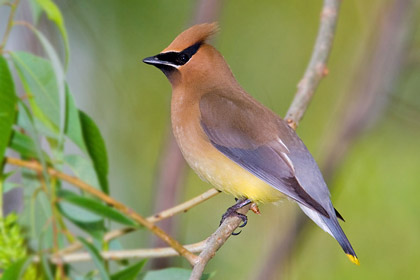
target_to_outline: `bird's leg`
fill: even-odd
[[[221,220],[219,226],[223,223],[225,219],[231,216],[235,216],[241,218],[243,223],[238,227],[242,227],[246,226],[247,222],[247,216],[243,214],[237,212],[239,209],[253,202],[249,199],[245,199],[241,200],[235,199],[237,202],[236,204],[229,208],[227,210],[223,215]],[[232,235],[238,235],[241,231],[238,233],[232,233]]]

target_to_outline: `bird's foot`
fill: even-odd
[[[246,200],[236,200],[238,201],[236,204],[229,208],[227,210],[223,215],[221,220],[219,226],[224,222],[226,218],[230,217],[235,216],[241,219],[242,220],[242,224],[238,226],[242,228],[242,227],[246,226],[248,220],[246,215],[239,213],[236,211],[243,207],[249,204],[250,203],[252,203],[252,201],[248,199],[244,199]],[[233,232],[232,235],[238,235],[242,232],[240,231],[237,233]]]

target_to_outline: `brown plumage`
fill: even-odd
[[[217,23],[206,24],[196,25],[178,35],[169,46],[161,52],[165,52],[172,51],[179,52],[185,49],[198,42],[204,42],[211,36],[218,32],[219,29]]]
[[[185,158],[191,167],[202,179],[207,181],[220,190],[231,194],[238,198],[248,199],[260,203],[277,201],[285,196],[294,200],[310,218],[339,242],[345,252],[353,262],[358,263],[356,255],[338,222],[336,212],[330,200],[328,189],[314,160],[303,143],[292,129],[280,117],[257,101],[241,88],[221,54],[205,41],[218,30],[217,24],[203,24],[194,26],[180,34],[166,49],[156,56],[144,59],[145,63],[151,64],[162,70],[171,82],[172,88],[171,117],[174,135]]]

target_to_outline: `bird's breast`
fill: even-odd
[[[219,151],[210,143],[201,126],[200,121],[200,115],[198,102],[178,97],[173,93],[171,108],[171,117],[174,136],[185,159],[191,168],[198,174],[201,179],[210,183],[219,190],[233,195],[238,198],[248,198],[256,202],[272,202],[280,200],[283,196],[280,192],[243,168],[227,157]]]

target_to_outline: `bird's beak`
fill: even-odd
[[[179,66],[165,60],[163,60],[160,58],[158,58],[162,55],[160,54],[153,56],[143,59],[143,62],[147,64],[153,65],[160,69],[164,69],[176,68],[176,70]]]
[[[166,62],[159,60],[157,56],[152,56],[150,57],[144,58],[143,61],[144,63],[152,65],[159,65],[166,64],[164,63]]]
[[[171,63],[162,59],[161,54],[145,58],[143,60],[144,63],[155,66],[156,67],[162,71],[168,79],[172,82],[173,80],[173,74],[178,67],[178,66]]]

